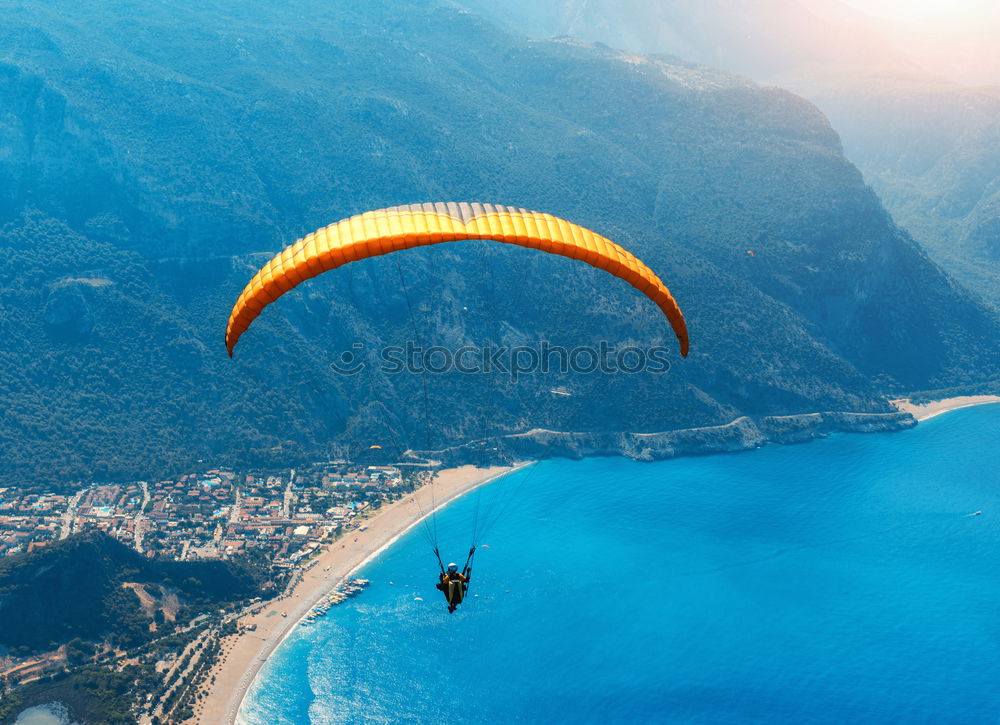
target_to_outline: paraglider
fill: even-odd
[[[380,445],[371,445],[369,448],[369,450],[382,450],[382,446]]]
[[[457,564],[453,562],[449,564],[446,571],[442,571],[437,588],[443,592],[448,603],[448,612],[453,613],[462,602],[467,594],[471,573],[468,563],[463,571],[459,573]]]
[[[355,261],[411,248],[446,242],[481,239],[527,247],[583,261],[624,280],[644,294],[662,310],[677,337],[682,355],[688,355],[689,339],[683,315],[667,287],[645,264],[619,245],[589,230],[555,216],[514,207],[475,203],[426,203],[392,207],[356,215],[309,234],[279,253],[252,278],[234,305],[226,332],[226,344],[230,357],[240,337],[266,306],[300,283],[317,275]]]
[[[667,287],[648,266],[618,244],[585,228],[552,215],[514,207],[479,203],[441,203],[403,205],[365,212],[340,221],[301,238],[274,257],[251,278],[232,308],[226,332],[226,345],[230,358],[238,341],[266,306],[307,279],[353,262],[416,247],[471,240],[486,240],[525,247],[585,262],[627,282],[654,303],[663,313],[676,336],[682,357],[689,354],[689,337],[683,313]],[[466,599],[478,537],[482,532],[473,533],[473,542],[462,570],[454,562],[444,569],[434,536],[432,544],[441,570],[437,588],[444,593],[450,614]],[[549,390],[552,395],[571,397],[572,392],[560,387]],[[369,450],[381,450],[381,445],[371,445]]]

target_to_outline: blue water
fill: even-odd
[[[309,628],[300,627],[264,668],[241,712],[246,723],[379,723],[632,722],[709,723],[981,723],[1000,719],[1000,404],[951,412],[900,434],[841,435],[801,446],[773,446],[749,453],[641,464],[619,459],[548,462],[485,488],[484,497],[515,491],[518,501],[493,528],[477,558],[471,599],[450,617],[434,585],[435,563],[419,530],[411,533],[363,571],[374,582],[366,592]],[[475,502],[474,493],[443,511],[438,523],[445,549],[459,558]]]

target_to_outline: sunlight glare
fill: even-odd
[[[920,20],[945,15],[957,15],[967,17],[981,13],[986,14],[991,10],[995,12],[997,4],[984,0],[842,0],[847,4],[874,16],[895,20],[910,21]]]

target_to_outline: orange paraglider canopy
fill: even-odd
[[[688,355],[689,339],[683,315],[667,287],[645,264],[619,245],[589,230],[555,216],[512,207],[475,203],[427,203],[393,207],[359,214],[319,230],[299,240],[277,255],[254,276],[236,302],[228,323],[226,343],[230,357],[239,338],[266,306],[300,283],[319,274],[358,260],[416,247],[461,240],[489,240],[531,248],[583,261],[624,280],[644,294],[658,306],[667,318],[679,342],[681,355]]]

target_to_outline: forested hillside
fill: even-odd
[[[197,562],[151,561],[103,533],[89,533],[58,541],[30,554],[10,558],[0,564],[0,648],[21,657],[54,649],[73,639],[89,642],[88,651],[93,656],[93,645],[106,642],[129,650],[159,636],[152,622],[185,625],[193,618],[208,611],[215,613],[220,605],[243,601],[263,592],[269,569],[266,563],[256,567],[252,559]],[[142,587],[141,598],[135,588]]]
[[[940,7],[943,16],[910,26],[886,21],[837,0],[707,0],[693,6],[684,0],[570,0],[561,3],[511,2],[501,6],[480,0],[466,0],[462,3],[533,39],[570,35],[635,52],[674,54],[745,74],[758,81],[790,89],[819,105],[843,140],[846,156],[860,169],[893,216],[949,272],[995,307],[1000,305],[1000,99],[997,53],[991,42],[1000,27],[1000,12],[984,3],[975,26],[961,16],[961,4]]]
[[[844,138],[846,151],[859,166],[900,225],[910,231],[938,263],[996,307],[1000,307],[1000,107],[1000,91],[996,88],[969,88],[927,77],[904,79],[873,79],[847,86],[842,83],[817,84],[811,96],[828,111]]]
[[[838,137],[815,107],[792,94],[679,60],[650,59],[572,41],[529,41],[448,3],[373,1],[351,7],[306,1],[247,4],[215,0],[196,8],[124,1],[112,17],[94,0],[13,5],[0,29],[0,249],[8,261],[0,274],[0,478],[20,483],[153,476],[196,460],[287,463],[377,444],[425,449],[489,435],[533,429],[646,432],[726,423],[740,415],[886,410],[885,394],[982,382],[998,375],[997,319],[940,271],[893,222],[842,152]],[[671,346],[672,334],[657,310],[628,286],[572,261],[477,243],[416,250],[353,265],[303,285],[266,310],[229,361],[222,340],[230,307],[253,271],[295,238],[350,214],[381,206],[435,200],[480,200],[547,211],[585,225],[633,250],[665,280],[688,317],[693,353],[665,373],[498,376],[337,374],[330,364],[359,343],[367,360],[386,344],[521,344],[545,340],[568,347],[600,343]]]

